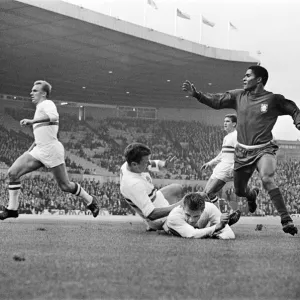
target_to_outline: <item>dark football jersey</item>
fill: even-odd
[[[215,109],[231,108],[236,110],[237,114],[237,139],[239,143],[246,145],[258,145],[266,143],[273,139],[272,130],[277,120],[278,116],[285,115],[289,115],[293,118],[295,126],[296,125],[300,124],[300,111],[296,104],[292,101],[284,98],[284,96],[266,91],[254,95],[247,91],[238,89],[217,94],[201,93],[198,94],[197,99],[202,103]]]

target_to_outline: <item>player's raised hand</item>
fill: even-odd
[[[191,96],[195,97],[197,93],[197,91],[193,84],[189,81],[187,80],[183,83],[182,90],[186,92]]]
[[[202,164],[201,170],[200,168],[201,171],[206,170],[209,166],[208,162],[207,164],[206,162],[203,166]]]
[[[33,120],[27,119],[22,119],[20,122],[20,124],[22,127],[27,126],[29,126],[33,124]]]
[[[165,160],[165,164],[164,167],[168,169],[172,169],[174,168],[174,164],[176,159],[176,156],[170,156]]]

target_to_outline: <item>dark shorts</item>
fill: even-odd
[[[248,167],[245,169],[253,169],[256,167],[256,163],[263,155],[268,154],[275,156],[276,156],[276,153],[279,148],[275,143],[271,141],[270,143],[269,143],[265,146],[259,148],[253,149],[246,149],[242,147],[239,145],[236,146],[235,151],[235,156],[234,169],[235,171],[245,167]]]

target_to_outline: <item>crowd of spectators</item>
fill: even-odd
[[[96,132],[99,130],[106,132],[106,141],[108,146],[105,152],[97,155],[97,158],[102,167],[106,168],[113,173],[117,173],[124,160],[123,155],[124,148],[130,143],[134,141],[143,143],[149,146],[152,151],[152,159],[165,159],[170,156],[176,156],[174,169],[170,172],[166,172],[162,174],[152,174],[154,178],[198,180],[207,180],[209,177],[208,171],[200,172],[200,167],[206,162],[216,156],[221,149],[222,141],[225,134],[221,126],[211,126],[195,121],[190,122],[186,121],[152,120],[133,119],[123,118],[108,118],[97,123],[92,123]]]
[[[68,149],[76,149],[80,156],[92,161],[111,172],[117,176],[120,167],[124,162],[123,151],[128,144],[134,141],[141,142],[148,145],[152,151],[152,159],[165,159],[170,156],[176,156],[174,168],[170,171],[159,173],[152,173],[153,178],[159,178],[191,180],[208,180],[212,170],[200,171],[202,165],[217,155],[221,148],[222,141],[225,134],[221,126],[212,126],[194,121],[149,120],[120,118],[109,118],[100,120],[90,119],[86,121],[78,121],[75,115],[61,114],[60,125],[60,131],[65,138],[64,146]],[[74,209],[85,210],[83,203],[73,196],[62,193],[53,180],[41,177],[26,178],[23,183],[23,190],[21,198],[21,208],[39,211],[46,209]],[[296,196],[300,193],[299,175],[297,171],[300,166],[300,162],[293,160],[279,161],[276,176],[276,182],[282,191],[288,208],[291,213],[300,213],[300,199]],[[112,182],[106,183],[84,181],[80,182],[87,191],[100,198],[103,208],[114,214],[127,214],[133,212],[120,196],[118,184]],[[16,158],[29,148],[33,138],[20,131],[9,130],[0,124],[0,164],[10,166]],[[249,184],[260,189],[258,200],[259,207],[258,214],[272,215],[276,213],[267,193],[263,189],[257,174],[254,175]],[[246,202],[235,195],[233,188],[228,188],[223,194],[225,200],[220,202],[223,210],[229,210],[228,202],[234,207],[241,209],[244,215],[248,214]],[[90,173],[67,157],[66,162],[69,172],[80,173]],[[19,120],[25,116],[23,112],[9,109],[6,113]],[[92,151],[100,147],[105,150],[89,155],[86,150]],[[1,183],[1,193],[6,190],[3,177]],[[0,198],[4,205],[7,194]],[[187,190],[193,187],[186,187]]]

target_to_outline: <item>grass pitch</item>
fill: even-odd
[[[44,299],[208,299],[300,299],[300,234],[293,237],[282,232],[279,218],[270,217],[262,218],[243,218],[232,228],[236,234],[236,241],[225,241],[208,239],[202,240],[189,240],[155,232],[146,233],[144,226],[137,217],[99,217],[95,220],[90,216],[48,216],[21,216],[16,220],[7,220],[0,223],[0,235],[1,239],[0,252],[1,256],[0,267],[0,299]],[[255,231],[256,224],[264,224],[263,231]],[[295,219],[296,224],[300,225],[300,219]]]

